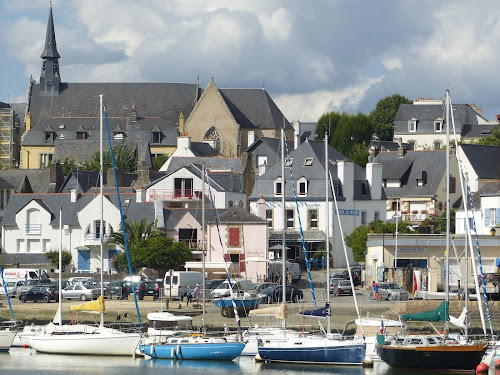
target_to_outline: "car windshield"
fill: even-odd
[[[387,284],[382,284],[381,287],[383,289],[401,289],[401,287],[396,283],[385,283]]]
[[[268,293],[269,293],[276,289],[276,287],[275,286],[271,286],[266,288],[261,292]]]
[[[15,287],[16,285],[16,283],[14,282],[6,282],[6,286],[9,287]]]

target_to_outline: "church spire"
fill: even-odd
[[[60,56],[57,50],[52,11],[52,1],[50,4],[46,35],[45,46],[41,56],[43,60],[40,79],[40,95],[58,95],[60,90],[60,81],[61,83],[59,68],[59,64],[58,60]]]

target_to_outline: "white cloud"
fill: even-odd
[[[260,16],[259,20],[262,25],[266,38],[273,43],[276,43],[285,40],[289,38],[292,32],[293,28],[294,18],[287,10],[281,7],[275,11],[269,16],[265,14]]]
[[[397,69],[403,69],[403,64],[400,58],[394,57],[391,58],[383,59],[382,62],[385,68],[390,71]]]

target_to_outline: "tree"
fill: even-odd
[[[475,144],[491,146],[500,146],[500,125],[499,125],[492,131],[491,135],[488,136],[484,138],[479,139],[478,141],[474,142]]]
[[[59,267],[59,251],[57,250],[50,250],[52,251],[48,251],[45,255],[45,259],[47,259],[51,261],[51,265],[54,266]],[[62,271],[64,271],[65,267],[70,264],[72,260],[72,256],[70,252],[62,250]]]
[[[152,237],[141,243],[134,258],[134,263],[140,264],[143,267],[147,267],[158,271],[161,276],[170,269],[176,268],[185,264],[185,262],[192,259],[192,253],[188,246],[183,242],[173,242],[171,238],[164,236],[158,236],[156,237]]]
[[[345,244],[352,249],[353,257],[356,262],[365,262],[365,258],[367,250],[367,244],[368,234],[373,228],[376,233],[390,233],[394,234],[396,230],[396,224],[390,221],[384,222],[380,220],[371,222],[367,225],[363,225],[355,228],[350,235],[345,236]],[[398,233],[412,233],[412,228],[410,224],[406,222],[398,222]]]
[[[166,154],[161,154],[153,158],[152,162],[152,166],[153,170],[158,171],[164,164],[167,160],[168,159],[168,155]]]
[[[393,141],[393,126],[396,115],[399,109],[402,104],[411,104],[412,102],[405,97],[399,94],[394,94],[394,95],[385,97],[378,102],[375,109],[371,112],[369,116],[374,126],[374,133],[380,140]]]
[[[137,166],[138,158],[133,148],[124,144],[113,147],[113,150],[116,167],[127,173],[131,173],[137,171]],[[100,171],[100,152],[96,152],[91,158],[83,163],[82,169],[90,171]],[[105,172],[112,167],[111,153],[109,150],[103,152],[103,166]]]
[[[320,117],[317,123],[316,132],[318,139],[323,140],[325,131],[328,129],[328,132],[330,135],[334,133],[337,126],[342,116],[349,116],[346,114],[333,111],[332,112],[324,114]]]

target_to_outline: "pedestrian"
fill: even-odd
[[[194,297],[197,303],[198,301],[199,303],[200,293],[200,285],[198,284],[196,284],[194,291]]]
[[[291,285],[292,283],[292,276],[288,269],[287,270],[287,285]]]
[[[282,281],[281,276],[279,270],[276,274],[276,283],[281,284]]]
[[[189,304],[192,300],[192,293],[190,285],[188,285],[187,288],[186,296],[187,300],[187,302],[186,306],[188,307]]]
[[[377,298],[378,296],[378,285],[373,279],[372,283],[373,295],[373,299],[379,299]]]

